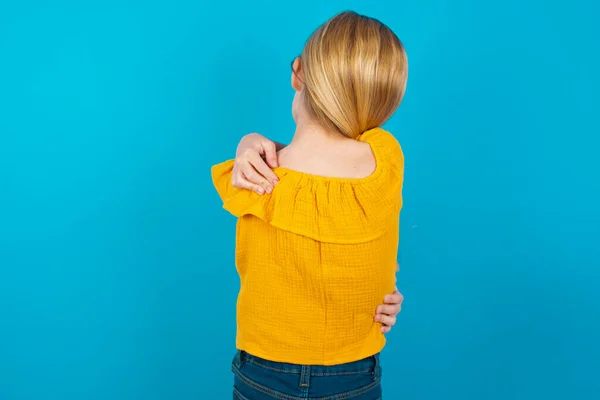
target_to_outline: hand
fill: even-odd
[[[232,176],[232,185],[237,188],[251,190],[261,195],[265,193],[271,193],[278,180],[277,176],[271,169],[277,166],[277,147],[276,143],[257,133],[252,133],[243,137],[238,146]]]
[[[403,295],[396,288],[393,294],[385,296],[384,301],[385,304],[379,305],[376,310],[375,321],[382,323],[381,329],[383,333],[387,333],[391,331],[391,329],[396,323],[396,318],[397,314],[401,311],[401,306],[404,299]]]

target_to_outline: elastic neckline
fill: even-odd
[[[374,171],[368,176],[361,178],[353,178],[331,177],[304,172],[284,167],[278,167],[272,169],[281,179],[284,175],[288,175],[302,177],[315,181],[358,184],[370,182],[378,177],[381,173],[383,168],[383,164],[378,143],[375,141],[370,140],[372,135],[378,133],[376,131],[382,128],[373,128],[361,134],[361,135],[357,140],[361,142],[367,143],[370,147],[375,159],[376,165]],[[282,174],[277,174],[277,172],[281,172]]]

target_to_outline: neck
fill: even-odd
[[[296,129],[290,145],[294,147],[311,147],[311,148],[323,146],[327,146],[333,143],[346,139],[345,137],[338,132],[329,130],[323,127],[311,120],[299,120],[296,125]]]

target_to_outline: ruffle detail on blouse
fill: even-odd
[[[359,179],[331,178],[307,174],[279,167],[274,170],[279,178],[279,182],[271,194],[259,195],[251,191],[234,188],[231,184],[231,178],[234,161],[230,160],[212,167],[212,176],[213,182],[223,202],[223,207],[236,217],[253,215],[277,228],[314,239],[321,242],[354,244],[371,241],[381,236],[396,225],[402,205],[402,192],[404,161],[402,151],[398,142],[391,134],[380,128],[375,128],[362,134],[359,140],[370,144],[376,160],[376,168],[372,175]]]

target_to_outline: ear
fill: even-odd
[[[302,79],[301,81],[302,74],[300,58],[298,57],[297,57],[292,64],[292,69],[291,82],[292,88],[296,91],[301,91],[302,89]]]

